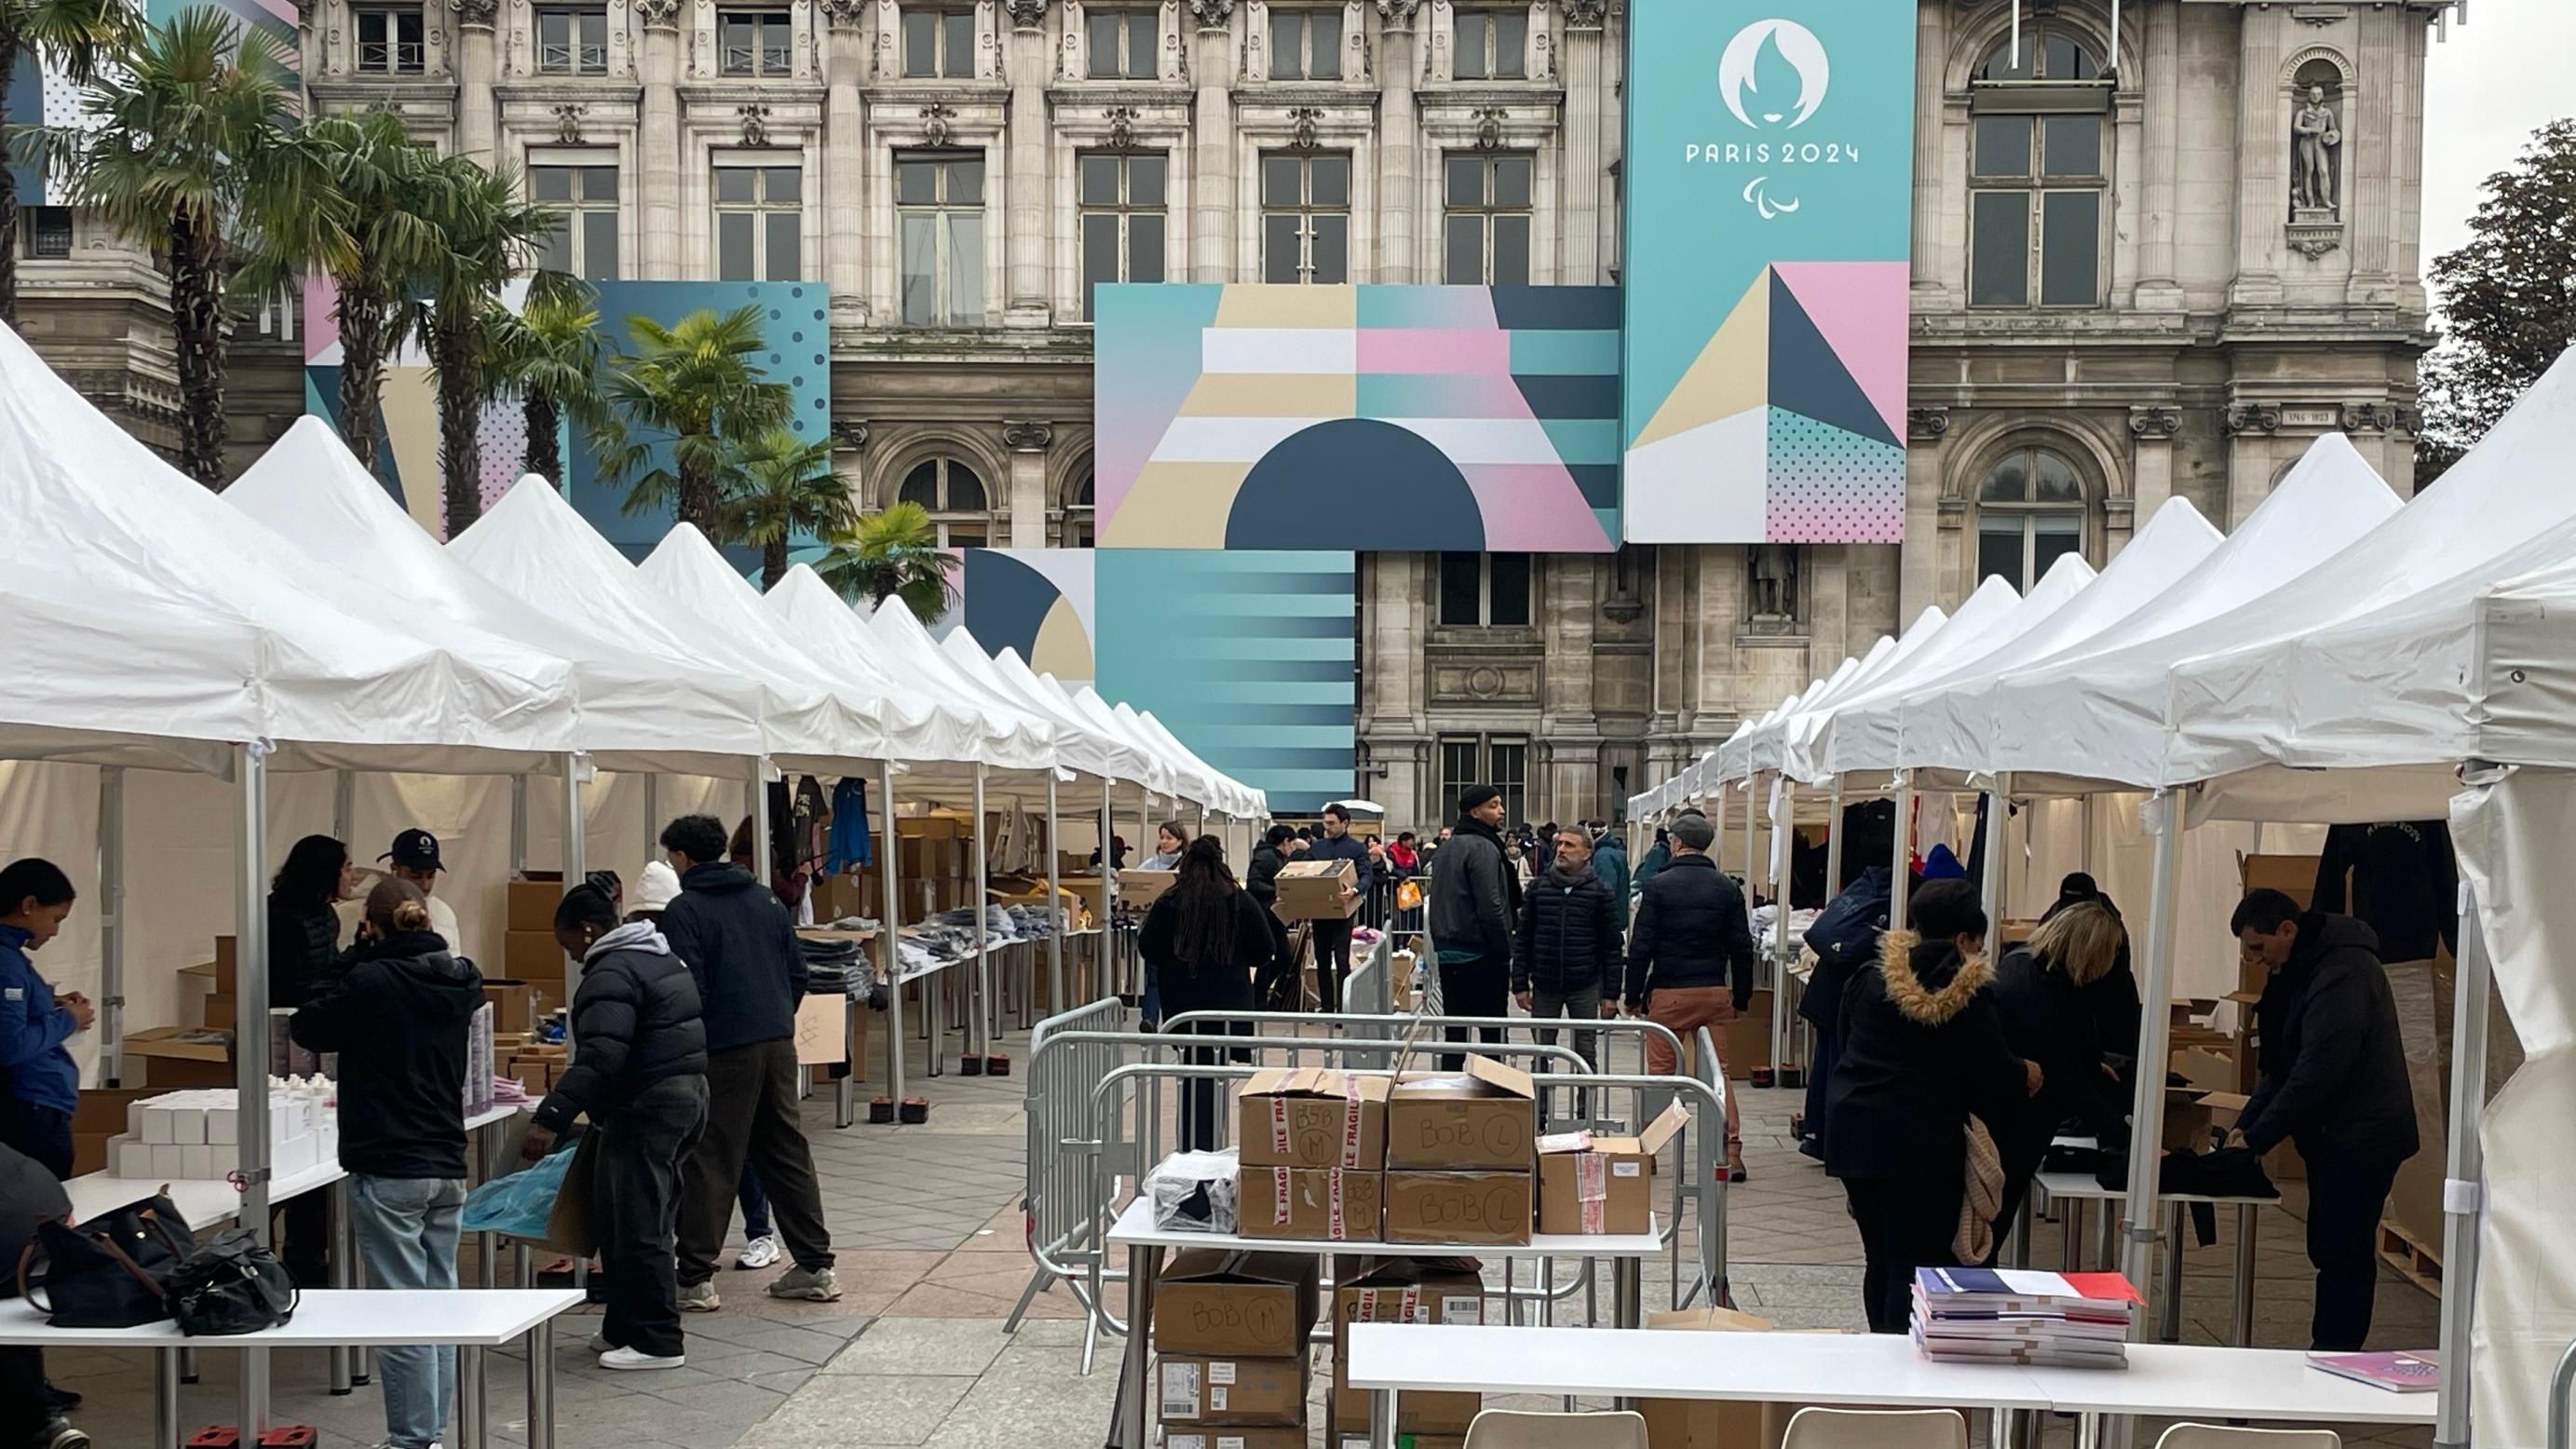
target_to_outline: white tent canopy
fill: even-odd
[[[985,757],[1004,727],[990,722],[977,703],[942,692],[940,681],[906,670],[880,647],[848,603],[806,565],[798,564],[763,598],[762,606],[786,638],[808,654],[828,677],[856,681],[866,688],[880,687],[883,681],[903,679],[906,693],[916,701],[916,715],[907,736],[910,752],[903,758],[912,763],[971,764]]]
[[[1089,722],[1068,711],[1062,713],[1042,692],[1025,689],[980,648],[970,634],[961,627],[937,643],[958,673],[976,682],[981,691],[1047,723],[1054,732],[1060,762],[1069,769],[1112,780],[1142,781],[1150,773],[1151,762],[1140,753],[1092,727]]]
[[[964,672],[937,645],[907,605],[888,599],[871,613],[861,608],[855,612],[878,649],[906,675],[934,684],[943,696],[973,703],[995,736],[986,763],[1008,769],[1045,771],[1060,764],[1055,726],[981,680]]]
[[[402,509],[321,419],[307,415],[222,495],[224,500],[316,557],[349,561],[394,618],[443,618],[569,660],[579,703],[576,742],[606,768],[712,774],[736,770],[740,759],[761,753],[759,690],[735,677],[677,667],[591,633],[500,588],[444,549]]]

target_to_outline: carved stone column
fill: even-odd
[[[826,276],[834,327],[864,327],[867,321],[866,276],[866,112],[862,94],[870,58],[864,28],[865,0],[822,0],[820,11],[827,28],[825,80],[824,193],[826,224]]]
[[[1941,269],[1940,229],[1944,212],[1941,190],[1943,180],[1946,106],[1943,71],[1948,52],[1949,5],[1927,5],[1919,8],[1915,89],[1916,116],[1914,134],[1911,287],[1921,303],[1941,310],[1945,290]]]
[[[679,280],[681,272],[681,167],[678,93],[681,0],[637,0],[636,9],[645,27],[637,157],[641,270],[647,280]]]
[[[1185,25],[1195,25],[1196,41],[1193,67],[1197,85],[1194,112],[1195,147],[1192,186],[1194,221],[1192,249],[1194,279],[1202,284],[1233,281],[1236,259],[1235,144],[1231,89],[1234,66],[1232,22],[1237,0],[1190,0]]]
[[[1051,313],[1047,297],[1049,191],[1046,87],[1053,53],[1045,30],[1049,0],[1007,0],[1006,15],[1010,25],[1009,64],[1007,211],[1008,238],[1006,243],[1008,302],[1003,319],[1008,327],[1042,329],[1050,325]]]
[[[2396,297],[2391,258],[2396,225],[2393,174],[2387,159],[2394,149],[2403,106],[2393,94],[2404,68],[2400,30],[2422,22],[2409,14],[2372,11],[2353,15],[2361,30],[2357,82],[2343,97],[2342,116],[2351,134],[2341,152],[2342,168],[2340,203],[2353,250],[2346,300],[2357,306],[2390,305]]]
[[[2147,7],[2144,65],[2147,95],[2144,118],[2144,207],[2141,276],[2134,303],[2139,310],[2181,311],[2185,301],[2177,277],[2176,244],[2179,206],[2178,185],[2181,140],[2180,5],[2166,4]]]
[[[1376,0],[1382,23],[1379,60],[1382,91],[1379,131],[1379,170],[1376,221],[1379,237],[1375,277],[1363,278],[1354,273],[1353,279],[1405,285],[1417,280],[1415,228],[1419,131],[1414,90],[1419,64],[1415,30],[1422,0]]]
[[[457,0],[456,13],[458,41],[455,63],[459,87],[457,105],[457,138],[459,154],[489,169],[493,166],[497,123],[493,91],[497,62],[495,27],[497,0]]]
[[[1948,407],[1909,408],[1905,532],[1901,556],[1899,619],[1905,627],[1924,609],[1942,601],[1942,584],[1939,567],[1939,516],[1946,451],[1941,445],[1951,424]]]
[[[2170,405],[2143,405],[2130,408],[2129,425],[2134,440],[2132,493],[2136,526],[2141,529],[2172,496],[2172,442],[2180,427],[2180,412]]]
[[[1563,163],[1565,182],[1559,279],[1567,285],[1596,286],[1609,280],[1602,264],[1600,212],[1605,163],[1602,153],[1602,103],[1605,90],[1605,0],[1567,0],[1562,9],[1564,28],[1559,49],[1566,87]]]
[[[2281,450],[2276,440],[2283,421],[2281,406],[2262,403],[2232,404],[2226,411],[2223,422],[2229,436],[2227,517],[2215,521],[2223,530],[2234,531],[2270,495],[2275,457]]]
[[[2283,299],[2277,260],[2289,203],[2289,144],[2285,93],[2278,78],[2282,59],[2282,28],[2290,23],[2286,9],[2250,7],[2240,9],[2239,113],[2237,134],[2239,234],[2231,302],[2236,305],[2276,305]]]
[[[1048,501],[1046,486],[1046,458],[1052,442],[1052,426],[1042,421],[1006,422],[1002,437],[1011,450],[1009,489],[1009,546],[1015,548],[1046,548]]]

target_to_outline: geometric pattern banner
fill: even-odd
[[[1608,287],[1169,285],[1099,287],[1095,333],[1096,493],[1101,548],[1416,551],[1610,552],[1620,540],[1619,291]]]
[[[1629,88],[1625,252],[1624,530],[1627,541],[1657,543],[1901,543],[1903,532],[1916,0],[1637,0],[1630,8],[1635,76]]]
[[[1101,549],[1095,551],[1097,689],[1106,698],[1151,711],[1194,752],[1220,771],[1266,792],[1274,814],[1312,814],[1355,788],[1356,557],[1348,551],[1248,551]]]
[[[1011,648],[1033,669],[1067,683],[1090,682],[1095,678],[1093,643],[1095,550],[1077,548],[1015,550],[970,548],[963,551],[958,619],[981,648],[992,655]]]

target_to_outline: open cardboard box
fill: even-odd
[[[1533,1163],[1536,1117],[1536,1087],[1531,1075],[1487,1056],[1466,1055],[1463,1073],[1409,1073],[1395,1085],[1387,1106],[1386,1166],[1391,1170],[1531,1172]]]
[[[1787,1401],[1721,1401],[1644,1399],[1636,1405],[1646,1420],[1649,1449],[1781,1449],[1790,1418],[1805,1404]],[[1838,1332],[1842,1330],[1781,1330],[1768,1320],[1717,1306],[1649,1315],[1647,1331],[1752,1332]]]
[[[1610,1136],[1579,1132],[1542,1137],[1537,1142],[1539,1177],[1537,1232],[1544,1234],[1615,1235],[1644,1234],[1652,1229],[1653,1185],[1657,1156],[1686,1128],[1690,1113],[1677,1101],[1637,1136]]]

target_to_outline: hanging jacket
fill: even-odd
[[[1878,961],[1851,980],[1841,1002],[1841,1043],[1828,1093],[1824,1131],[1827,1173],[1837,1178],[1960,1177],[1967,1119],[1973,1115],[1991,1124],[2015,1117],[2027,1096],[2024,1062],[2011,1050],[1992,991],[1993,968],[1983,956],[1965,959],[1951,941],[1926,942],[1909,930],[1883,933]]]
[[[855,777],[842,777],[835,786],[830,807],[829,845],[825,865],[826,873],[838,874],[872,862],[873,838],[870,832],[866,781]]]
[[[1624,933],[1630,922],[1632,885],[1629,864],[1624,845],[1616,833],[1602,836],[1591,862],[1591,871],[1609,891],[1617,927]]]
[[[1553,867],[1525,889],[1509,986],[1514,993],[1533,990],[1559,996],[1596,988],[1615,993],[1623,972],[1621,932],[1608,885],[1588,868],[1573,875]]]
[[[2311,908],[2322,912],[2345,912],[2369,926],[2378,935],[2381,962],[2431,960],[2438,946],[2457,952],[2457,868],[2453,845],[2445,821],[2430,821],[2340,825],[2330,828],[2320,859]]]
[[[682,893],[668,908],[659,924],[671,950],[687,964],[697,986],[709,1053],[793,1037],[795,1014],[807,989],[802,953],[787,908],[746,869],[728,862],[694,865],[682,877]]]
[[[1628,948],[1624,997],[1632,1010],[1644,1010],[1652,990],[1729,986],[1736,1010],[1749,1007],[1756,952],[1741,890],[1705,853],[1680,853],[1642,892]]]
[[[535,1112],[535,1123],[561,1135],[578,1115],[586,1115],[594,1122],[609,1121],[647,1087],[672,1077],[704,1074],[708,1066],[705,1029],[694,977],[652,921],[626,923],[602,936],[584,956],[583,971],[572,1005],[572,1034],[578,1050],[572,1064]]]
[[[2421,1144],[2393,996],[2370,927],[2350,917],[2311,910],[2301,916],[2292,955],[2268,980],[2257,1003],[2260,1082],[2238,1121],[2249,1146],[2262,1153],[2289,1139],[2305,1158],[2390,1166],[2413,1156]]]
[[[289,1028],[294,1041],[316,1052],[338,1052],[339,1160],[350,1173],[385,1178],[458,1179],[465,1176],[466,1160],[462,1113],[465,1060],[471,1018],[484,1001],[482,980],[473,965],[454,956],[433,931],[399,932],[365,949],[339,978],[294,1013]]]

